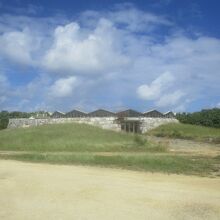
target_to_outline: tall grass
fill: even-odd
[[[162,125],[148,132],[148,134],[153,135],[160,137],[180,138],[185,139],[189,139],[201,141],[211,142],[216,143],[220,143],[220,129],[216,128],[205,127],[203,126],[185,124],[177,123],[172,123],[168,124]]]
[[[89,125],[72,123],[68,124],[46,125],[37,127],[16,129],[8,130],[8,129],[0,131],[0,151],[8,151],[6,152],[0,152],[0,159],[12,159],[24,161],[39,162],[62,164],[74,164],[98,166],[116,167],[120,168],[155,172],[176,173],[202,175],[209,175],[214,172],[218,173],[220,162],[219,156],[214,158],[210,156],[204,157],[199,156],[181,155],[176,154],[169,151],[166,145],[158,145],[151,142],[143,135],[136,135],[106,130]],[[197,127],[190,125],[174,124],[170,124],[159,127],[150,133],[160,136],[164,136],[184,138],[205,138],[210,137],[215,138],[219,137],[219,129]]]
[[[211,158],[205,158],[197,156],[170,155],[164,154],[149,153],[145,153],[142,155],[128,155],[124,154],[114,155],[104,155],[88,153],[79,153],[59,154],[31,153],[27,154],[23,153],[22,154],[0,155],[0,158],[7,159],[12,159],[24,161],[39,162],[47,163],[64,164],[87,165],[108,167],[121,168],[133,170],[138,170],[154,172],[174,173],[181,174],[206,175],[211,175],[213,172],[217,171],[216,164],[220,164],[220,160],[219,157]]]
[[[84,124],[71,123],[71,124],[44,125],[38,127],[24,128],[5,130],[0,131],[0,150],[23,151],[66,151],[81,152],[85,151],[92,152],[103,152],[107,151],[111,152],[116,151],[153,151],[165,151],[161,147],[148,142],[144,138],[142,141],[142,137],[137,137],[131,134],[124,133],[111,131],[102,129],[97,127]]]

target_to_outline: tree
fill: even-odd
[[[212,127],[220,128],[220,109],[218,108],[215,108],[211,109],[201,110],[200,112],[188,113],[178,113],[176,117],[180,122],[190,124],[200,125]]]

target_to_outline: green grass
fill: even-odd
[[[166,137],[175,138],[188,139],[202,141],[216,143],[220,143],[220,129],[216,128],[193,125],[178,123],[172,123],[168,124],[162,125],[148,132],[148,134],[160,137]]]
[[[146,136],[142,135],[135,135],[119,132],[104,130],[93,126],[82,124],[73,124],[42,125],[38,127],[14,129],[8,129],[0,131],[0,159],[11,159],[24,161],[50,163],[55,164],[67,164],[101,166],[155,172],[175,173],[199,175],[209,175],[218,170],[220,165],[220,157],[202,157],[198,155],[193,155],[180,154],[169,152],[168,147],[163,145],[159,145],[148,141]],[[173,137],[173,132],[181,132],[181,137],[184,135],[191,138],[197,137],[201,138],[201,136],[207,138],[207,135],[214,137],[219,137],[219,130],[200,127],[198,132],[193,125],[171,124],[170,125],[162,126],[151,133]],[[207,130],[205,133],[203,129]]]
[[[19,151],[29,151],[52,152],[60,151],[79,152],[107,152],[122,151],[120,152],[129,151],[166,151],[165,147],[153,144],[147,141],[145,137],[141,136],[137,136],[120,132],[116,132],[102,129],[97,127],[84,124],[71,123],[71,124],[43,125],[43,126],[27,128],[12,129],[10,130],[8,129],[0,131],[0,150]]]
[[[49,163],[56,164],[67,164],[84,165],[101,166],[143,171],[158,172],[171,173],[182,174],[199,175],[204,176],[209,175],[213,172],[217,171],[216,165],[220,165],[220,158],[218,157],[212,158],[189,156],[172,155],[151,153],[150,154],[146,153],[142,155],[118,154],[120,155],[101,155],[93,153],[71,153],[67,154],[35,153],[21,153],[23,154],[5,155],[0,155],[0,158],[5,159],[12,159],[24,161],[37,162]]]

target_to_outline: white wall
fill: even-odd
[[[104,129],[108,129],[118,131],[122,130],[121,129],[121,125],[117,122],[116,117],[87,117],[83,118],[58,118],[38,119],[28,119],[24,118],[20,119],[9,119],[8,129],[9,128],[30,127],[48,124],[70,123],[76,122],[74,123],[83,123],[92,125],[100,127]],[[140,128],[141,132],[144,133],[151,129],[152,129],[162,124],[173,123],[177,123],[178,121],[177,119],[169,118],[151,118],[141,117],[139,118],[126,118],[126,120],[140,120],[141,123]]]

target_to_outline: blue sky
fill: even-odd
[[[68,111],[74,108],[89,111],[99,108],[106,108],[110,110],[117,111],[127,108],[133,108],[140,111],[145,111],[155,108],[163,112],[170,110],[177,112],[182,111],[195,111],[205,108],[220,107],[220,14],[220,2],[216,0],[183,0],[158,0],[116,1],[112,0],[50,1],[0,0],[0,110],[19,111],[55,110]]]

